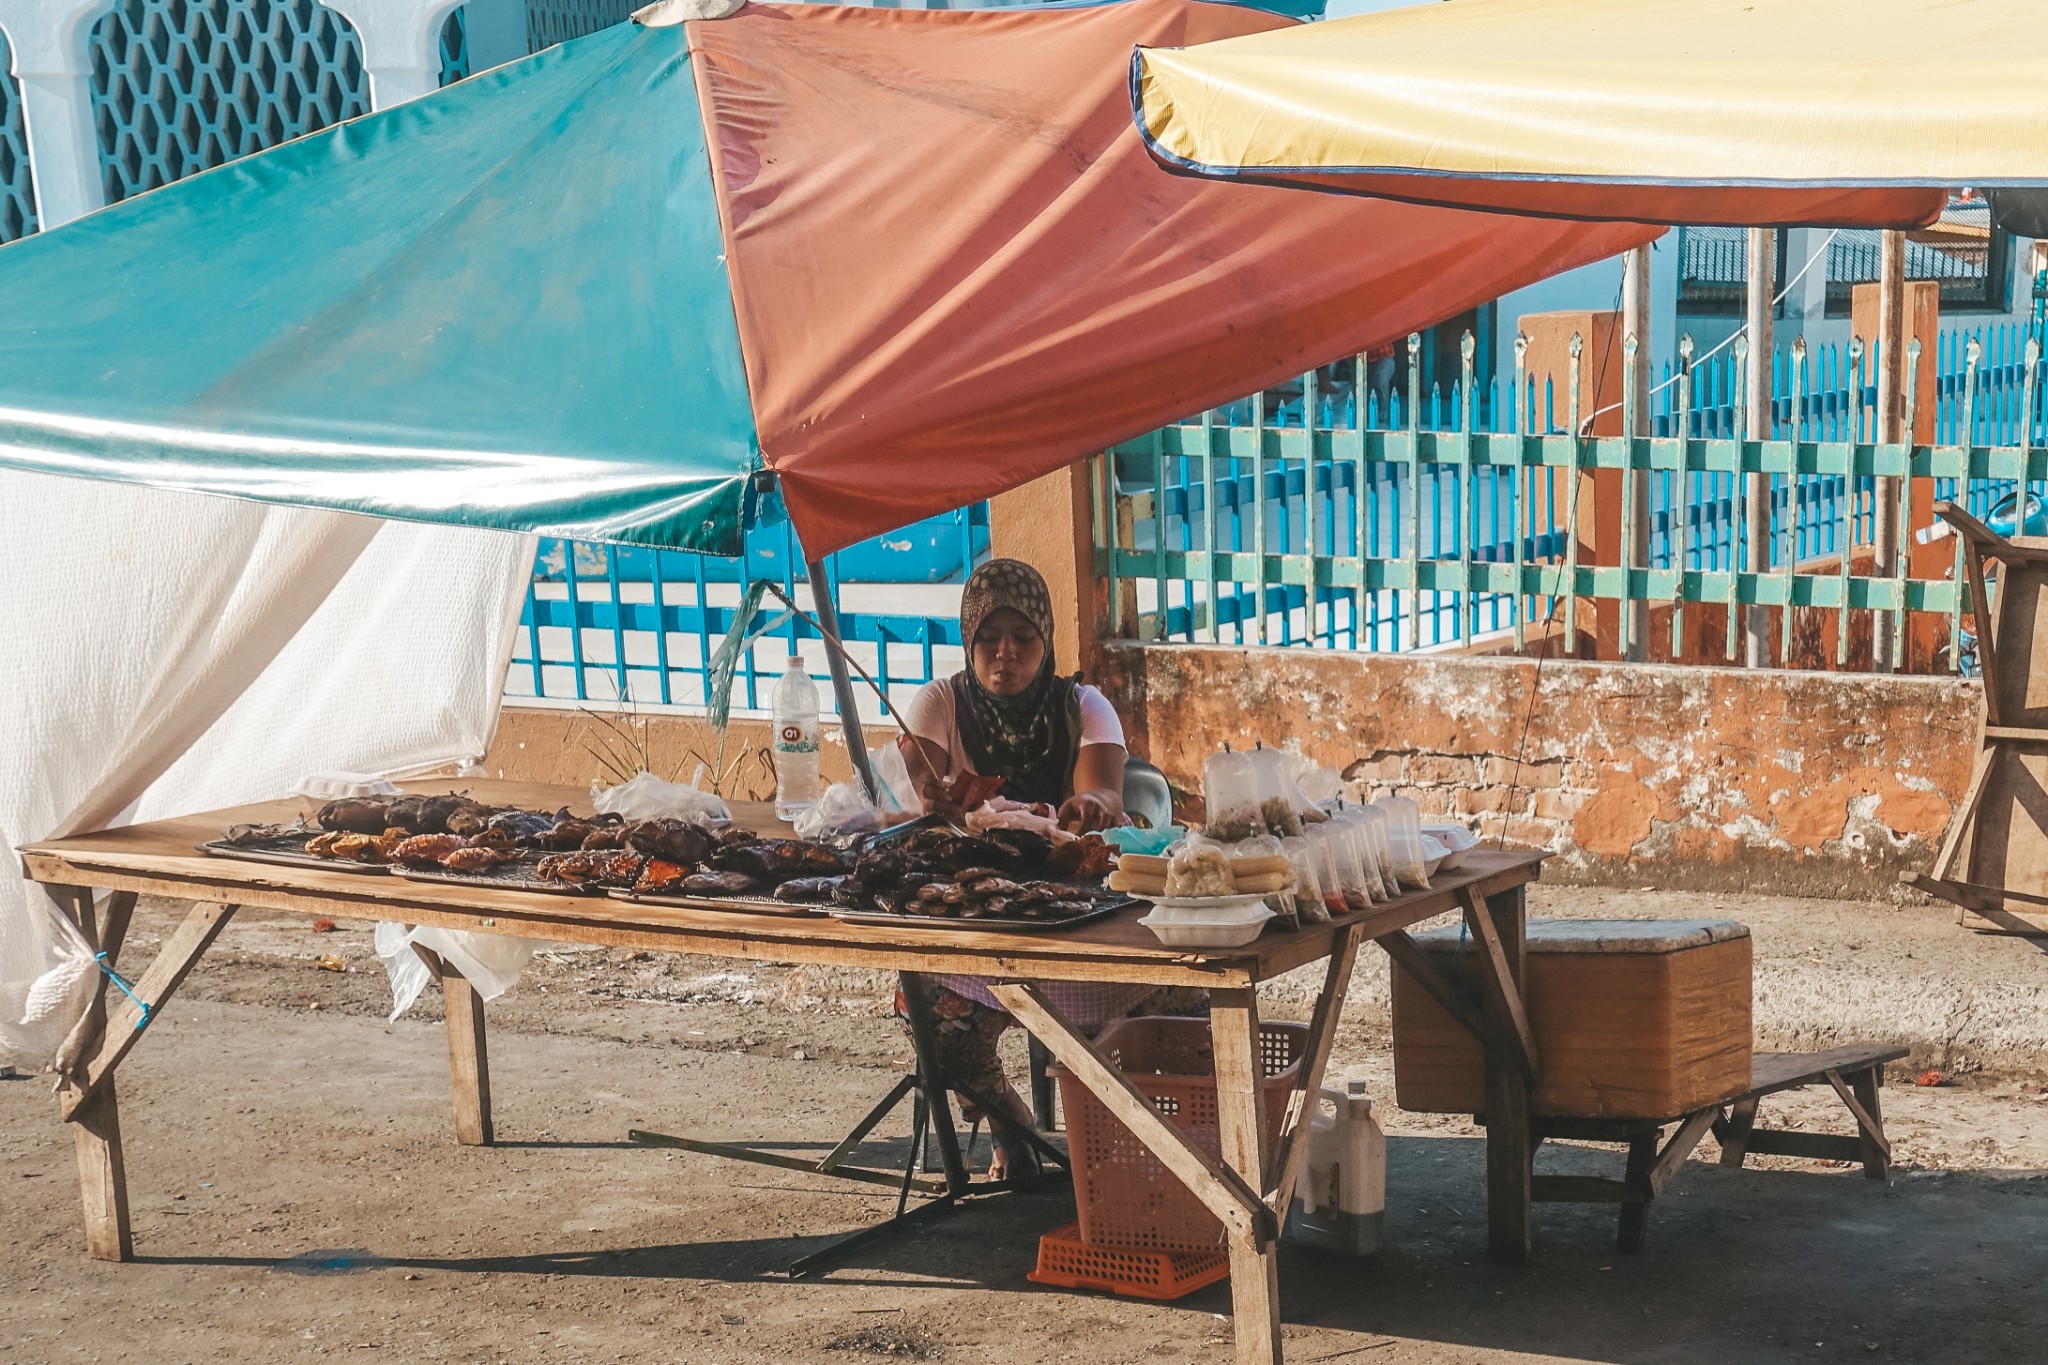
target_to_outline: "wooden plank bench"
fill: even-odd
[[[1623,1179],[1570,1175],[1534,1175],[1530,1194],[1534,1201],[1609,1203],[1620,1205],[1617,1245],[1622,1252],[1640,1252],[1645,1237],[1649,1206],[1710,1130],[1721,1145],[1720,1165],[1740,1168],[1751,1153],[1861,1162],[1866,1177],[1882,1181],[1888,1177],[1890,1146],[1883,1132],[1879,1095],[1886,1063],[1906,1057],[1906,1047],[1856,1043],[1824,1051],[1756,1054],[1752,1068],[1752,1087],[1740,1096],[1690,1113],[1662,1119],[1609,1119],[1536,1115],[1532,1122],[1535,1143],[1548,1139],[1626,1144],[1629,1153]],[[1757,1105],[1769,1094],[1824,1083],[1832,1087],[1857,1123],[1855,1136],[1756,1128]],[[1675,1122],[1677,1129],[1667,1141],[1663,1131]]]

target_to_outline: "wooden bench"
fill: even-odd
[[[1822,1051],[1756,1054],[1752,1068],[1752,1087],[1740,1096],[1687,1114],[1661,1119],[1619,1119],[1537,1116],[1531,1121],[1536,1145],[1547,1139],[1627,1144],[1627,1165],[1623,1179],[1570,1175],[1534,1175],[1530,1195],[1537,1202],[1613,1203],[1620,1206],[1617,1246],[1623,1252],[1640,1252],[1646,1232],[1649,1206],[1710,1130],[1721,1144],[1720,1165],[1740,1168],[1750,1154],[1861,1162],[1866,1177],[1883,1181],[1888,1175],[1890,1146],[1883,1129],[1879,1098],[1885,1064],[1908,1055],[1905,1047],[1857,1044]],[[1757,1128],[1758,1103],[1771,1093],[1825,1083],[1831,1086],[1855,1120],[1858,1130],[1854,1136]],[[1677,1129],[1667,1141],[1663,1131],[1675,1122]]]

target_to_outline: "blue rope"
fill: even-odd
[[[144,1029],[153,1017],[154,1007],[137,995],[130,982],[121,976],[107,961],[108,954],[103,951],[95,954],[95,963],[119,990],[138,1006],[141,1012],[134,1026],[137,1031]]]

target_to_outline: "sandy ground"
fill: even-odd
[[[871,1357],[965,1361],[1228,1361],[1227,1286],[1158,1306],[1029,1285],[1037,1235],[1072,1219],[1064,1190],[990,1200],[900,1240],[865,1248],[827,1278],[791,1282],[788,1261],[887,1212],[890,1200],[816,1178],[627,1144],[632,1126],[818,1151],[845,1130],[909,1060],[878,977],[596,951],[553,952],[491,1010],[499,1147],[464,1150],[450,1139],[444,1049],[433,996],[396,1025],[364,924],[316,936],[303,918],[247,914],[235,923],[120,1074],[139,1263],[114,1267],[82,1258],[70,1142],[39,1079],[0,1083],[0,1361],[620,1361],[850,1365]],[[1537,1260],[1515,1269],[1485,1260],[1481,1139],[1465,1121],[1381,1110],[1389,1134],[1388,1248],[1360,1263],[1289,1248],[1281,1263],[1290,1362],[2025,1361],[2048,1359],[2048,1306],[2037,1290],[2048,1239],[2047,955],[2027,941],[1966,936],[1935,909],[1539,887],[1537,914],[1735,916],[1755,928],[1760,1046],[1893,1037],[1916,1048],[1884,1098],[1899,1163],[1889,1185],[1820,1163],[1765,1158],[1743,1173],[1715,1167],[1711,1139],[1655,1206],[1644,1254],[1615,1253],[1611,1210],[1540,1206]],[[1335,1062],[1391,1097],[1383,962],[1364,954]],[[1767,1121],[1842,1131],[1833,1096],[1807,1092],[1766,1103]],[[1543,1169],[1619,1170],[1613,1149],[1545,1147]],[[171,907],[145,906],[132,962],[170,927]],[[1267,1014],[1300,1017],[1306,989],[1290,980],[1268,991]],[[875,1148],[876,1164],[902,1159],[908,1117],[897,1117]],[[1959,1077],[1935,1089],[1909,1083],[1931,1065]]]

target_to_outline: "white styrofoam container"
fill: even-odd
[[[1427,838],[1432,839],[1446,851],[1438,866],[1446,869],[1454,869],[1462,862],[1464,855],[1479,844],[1479,837],[1465,824],[1453,822],[1426,822],[1421,825],[1421,833]],[[1433,876],[1436,868],[1432,867],[1430,871]]]
[[[312,799],[325,801],[348,798],[397,796],[400,788],[379,775],[340,771],[323,771],[307,774],[294,789],[294,794]]]
[[[1244,946],[1255,940],[1275,913],[1265,905],[1263,896],[1219,897],[1207,902],[1165,904],[1156,902],[1152,913],[1139,920],[1167,946],[1224,948]]]

